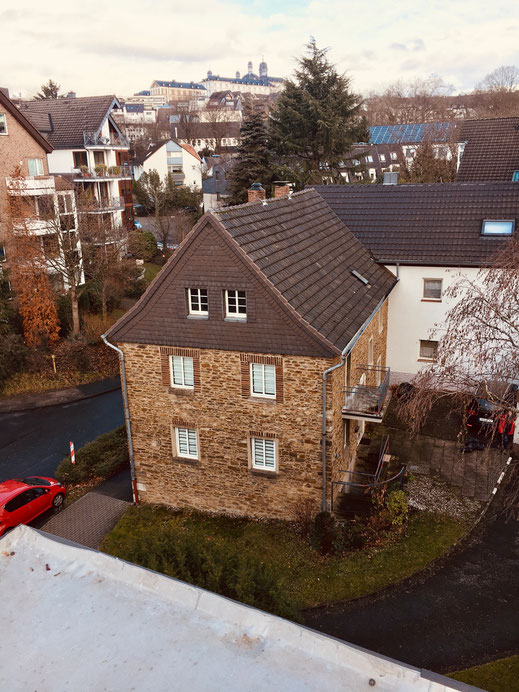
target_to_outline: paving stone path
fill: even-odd
[[[54,515],[40,527],[42,531],[58,536],[91,548],[98,549],[106,534],[113,528],[129,507],[131,503],[93,491],[87,494],[59,513]]]

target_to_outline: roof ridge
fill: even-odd
[[[294,197],[300,196],[316,190],[312,187],[299,191],[278,197],[273,197],[264,199],[260,199],[238,205],[226,207],[216,210],[210,210],[210,213],[217,215],[239,209],[252,207],[259,204],[263,207],[265,202],[268,205],[273,202],[290,199]]]

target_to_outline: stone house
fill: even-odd
[[[251,191],[258,199],[247,204],[205,214],[189,234],[137,304],[104,336],[120,348],[126,371],[129,416],[134,456],[135,490],[143,501],[238,515],[292,519],[304,500],[329,508],[332,481],[343,479],[345,469],[351,469],[366,420],[380,421],[389,378],[386,363],[387,299],[396,282],[394,275],[378,263],[314,190],[282,195],[270,200],[261,199],[264,190]]]

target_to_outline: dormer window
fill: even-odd
[[[225,316],[227,319],[246,320],[247,315],[246,296],[246,292],[242,290],[225,290],[224,294],[225,304]]]
[[[489,236],[508,236],[513,234],[515,227],[515,220],[500,220],[488,219],[483,221],[482,225],[481,234]]]
[[[188,288],[188,307],[190,315],[206,317],[208,316],[208,294],[207,289],[199,288]]]

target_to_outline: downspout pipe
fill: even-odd
[[[322,372],[322,419],[321,442],[322,489],[321,511],[327,511],[327,491],[326,475],[327,471],[326,462],[326,419],[327,397],[326,393],[327,387],[327,375],[339,368],[344,366],[347,357],[374,317],[387,299],[387,294],[377,305],[371,314],[341,352],[341,361]]]
[[[138,492],[135,472],[133,445],[129,412],[128,396],[127,387],[124,354],[122,350],[108,341],[104,333],[101,337],[103,341],[107,346],[116,351],[119,355],[121,367],[121,379],[123,399],[124,416],[127,434],[128,442],[130,466],[132,487],[133,500],[137,505],[139,502]]]

